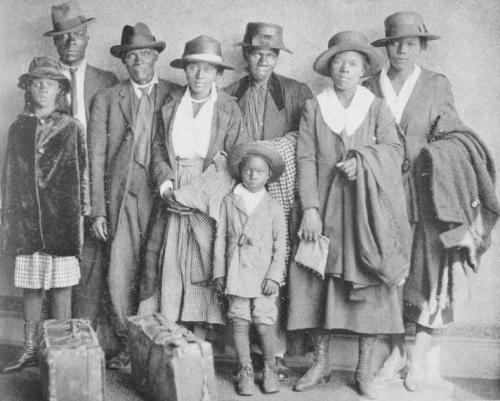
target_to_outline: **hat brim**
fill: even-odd
[[[231,45],[234,46],[239,46],[245,48],[250,48],[248,47],[255,48],[260,48],[278,50],[282,50],[287,52],[291,54],[293,54],[293,52],[289,49],[284,46],[277,47],[265,46],[258,46],[250,44],[243,42],[238,42],[240,43],[235,43]]]
[[[184,57],[186,58],[174,59],[170,64],[171,67],[180,69],[184,69],[187,64],[193,62],[201,61],[202,62],[206,62],[215,66],[224,68],[225,69],[232,70],[236,69],[233,66],[226,64],[222,62],[218,62],[211,59],[206,59],[202,57]]]
[[[340,44],[333,46],[322,53],[318,56],[313,65],[314,71],[322,75],[329,77],[331,76],[330,68],[329,64],[332,57],[337,54],[346,51],[354,51],[365,54],[369,62],[368,70],[364,75],[364,77],[372,75],[380,71],[383,65],[383,56],[380,50],[373,47],[367,44],[365,45],[357,43],[340,43]]]
[[[156,41],[148,43],[139,45],[140,44],[134,45],[115,45],[110,48],[110,52],[113,56],[118,58],[122,58],[123,54],[129,52],[127,51],[149,48],[154,49],[161,53],[165,48],[167,44],[163,41]]]
[[[49,31],[44,33],[44,37],[45,36],[51,37],[58,36],[78,30],[96,21],[94,17],[88,19],[84,22],[72,28],[60,31],[54,31],[56,30]]]
[[[268,182],[275,182],[283,174],[285,167],[285,163],[283,158],[270,142],[266,141],[257,141],[253,142],[240,144],[234,147],[228,158],[228,166],[230,174],[237,180],[241,182],[240,168],[240,164],[242,160],[251,156],[255,156],[263,158],[269,164],[271,172]]]
[[[384,47],[389,41],[403,38],[412,37],[422,37],[427,39],[428,40],[435,40],[440,39],[440,36],[426,33],[422,33],[424,34],[410,34],[393,36],[380,39],[371,42],[371,45],[375,47]]]
[[[48,74],[38,73],[25,73],[19,77],[18,86],[20,88],[26,90],[28,89],[28,83],[30,79],[37,78],[45,78],[59,81],[63,86],[63,91],[69,92],[71,88],[71,84],[68,78],[62,74]]]

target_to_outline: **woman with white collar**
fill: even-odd
[[[394,115],[405,146],[405,159],[402,169],[406,195],[408,216],[413,227],[418,221],[418,212],[414,173],[415,162],[422,147],[426,145],[441,118],[458,118],[449,81],[444,75],[422,68],[416,62],[422,50],[426,50],[428,41],[440,38],[428,32],[421,15],[415,12],[405,11],[394,13],[385,19],[385,37],[371,43],[375,47],[385,47],[389,60],[389,66],[367,80],[364,85],[376,95],[385,99]],[[417,323],[416,341],[409,372],[405,380],[405,386],[412,391],[419,389],[423,380],[423,361],[430,343],[433,328],[443,328],[444,319],[430,319],[435,312],[419,304],[405,302],[404,314],[406,319]],[[392,337],[392,352],[377,376],[378,381],[393,380],[406,366],[407,358],[404,343],[404,335]],[[405,299],[413,300],[423,298],[426,294],[416,294],[410,279],[405,285]],[[419,241],[419,230],[415,230],[414,241]],[[412,257],[412,263],[421,263]]]
[[[329,40],[329,48],[316,59],[313,68],[318,73],[331,78],[333,84],[314,98],[307,101],[300,124],[297,152],[298,189],[303,216],[299,232],[300,241],[317,241],[321,233],[329,239],[329,250],[324,280],[295,263],[290,267],[288,330],[309,330],[315,342],[314,364],[295,385],[296,392],[306,390],[329,376],[328,363],[329,333],[333,330],[348,330],[359,334],[359,357],[355,375],[358,391],[365,396],[373,396],[374,391],[370,365],[374,342],[378,334],[404,333],[401,307],[397,287],[407,274],[409,261],[410,232],[404,205],[404,194],[400,171],[403,153],[392,114],[384,100],[376,97],[360,84],[362,77],[375,73],[381,68],[382,54],[369,44],[362,33],[348,31],[336,34]],[[380,248],[380,261],[371,266],[364,253],[371,246],[366,239],[380,227],[384,238],[391,238],[392,250]],[[390,221],[395,230],[385,230],[378,225],[379,215],[362,217],[362,206],[372,210],[382,204],[387,207],[384,212],[385,220]],[[398,256],[399,263],[393,263],[383,255],[387,252]],[[370,180],[376,183],[376,192],[370,192]]]
[[[152,155],[152,171],[160,194],[164,201],[152,222],[151,234],[146,249],[146,264],[141,276],[139,314],[161,311],[168,319],[185,324],[197,334],[203,337],[205,324],[224,324],[224,318],[217,296],[211,282],[211,274],[202,256],[201,244],[195,238],[189,218],[195,212],[204,213],[181,204],[174,196],[174,191],[191,183],[213,164],[215,156],[222,151],[229,152],[235,144],[242,140],[242,117],[237,103],[227,94],[216,87],[215,80],[224,70],[233,68],[223,62],[220,42],[208,36],[199,36],[186,43],[182,58],[173,60],[170,65],[185,70],[188,86],[168,94],[161,111],[162,116],[160,125],[153,142]],[[214,238],[208,238],[211,230],[209,226],[203,243],[209,247]],[[205,213],[200,219],[210,219]]]

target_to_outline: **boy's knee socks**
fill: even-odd
[[[250,353],[250,345],[249,334],[250,322],[242,319],[234,318],[232,321],[232,325],[233,337],[238,357],[240,364],[245,365],[251,364]]]
[[[275,352],[276,344],[275,333],[275,329],[273,325],[255,324],[256,328],[259,335],[260,341],[265,363],[271,365],[275,365]]]

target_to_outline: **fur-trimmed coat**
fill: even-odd
[[[8,141],[2,186],[3,200],[3,245],[5,253],[14,255],[29,254],[40,252],[58,256],[78,256],[81,251],[82,240],[81,217],[88,209],[88,200],[85,196],[87,161],[86,145],[84,128],[78,120],[55,110],[49,117],[42,119],[26,114],[21,114],[9,129]]]

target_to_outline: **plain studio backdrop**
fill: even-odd
[[[422,13],[429,32],[442,36],[440,40],[429,42],[429,49],[421,54],[420,65],[446,74],[452,84],[457,108],[465,123],[477,131],[490,148],[498,167],[500,163],[500,26],[500,2],[496,0],[424,0],[412,1],[390,0],[173,0],[79,0],[86,17],[95,17],[97,21],[87,27],[90,37],[86,58],[92,65],[115,72],[121,80],[126,77],[126,71],[120,60],[110,55],[109,48],[119,43],[123,26],[143,22],[148,24],[156,38],[166,42],[167,47],[161,54],[157,65],[160,77],[185,84],[184,72],[169,67],[170,60],[181,57],[185,42],[201,34],[209,35],[221,41],[225,60],[236,67],[235,72],[226,72],[219,80],[219,86],[224,86],[245,74],[240,48],[231,45],[242,40],[246,24],[250,21],[262,21],[280,24],[284,29],[284,42],[295,54],[281,53],[276,72],[307,83],[316,94],[328,83],[327,79],[313,72],[312,63],[320,52],[326,49],[329,37],[342,30],[359,30],[373,40],[384,37],[384,19],[395,11],[412,10]],[[61,3],[65,0],[0,0],[0,88],[0,159],[3,165],[8,128],[23,108],[23,92],[17,86],[18,77],[27,70],[32,57],[42,55],[58,56],[51,38],[44,37],[43,33],[52,29],[50,14],[51,5]],[[458,326],[473,329],[483,327],[491,329],[500,322],[500,261],[499,226],[493,233],[493,245],[483,258],[479,273],[471,280],[471,300],[458,319]],[[20,291],[14,288],[12,260],[0,255],[0,296],[22,295]]]

